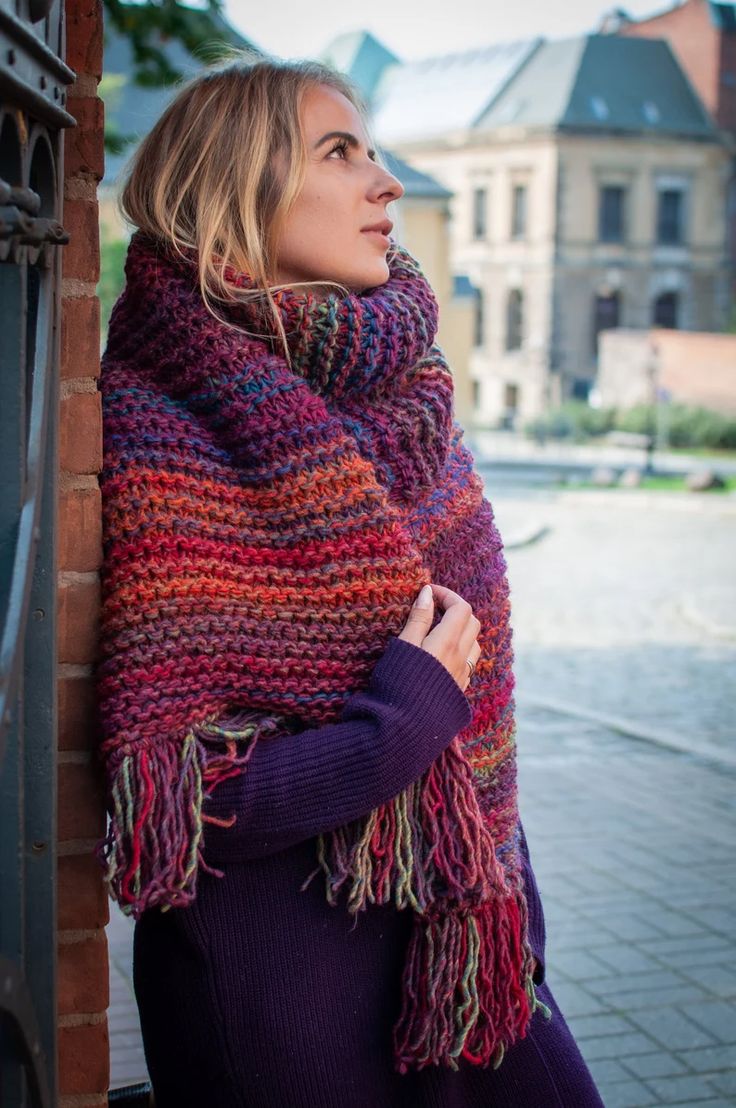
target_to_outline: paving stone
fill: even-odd
[[[566,977],[576,981],[585,981],[599,977],[607,977],[610,973],[610,966],[599,961],[595,955],[579,948],[563,952],[558,951],[553,955],[548,955],[547,965]]]
[[[635,945],[622,943],[605,947],[599,947],[596,951],[596,958],[608,965],[614,970],[621,973],[658,972],[661,967],[656,959],[642,952]]]
[[[603,1084],[599,1086],[599,1091],[606,1108],[644,1108],[649,1105],[657,1103],[657,1099],[646,1086],[637,1081],[629,1080],[612,1084]]]
[[[609,915],[607,919],[607,927],[621,939],[633,940],[638,943],[649,938],[656,938],[658,933],[652,923],[633,913],[628,913],[617,915]],[[658,950],[654,949],[650,952],[658,955]]]
[[[688,1017],[702,1027],[715,1039],[723,1043],[736,1043],[736,1006],[723,1001],[704,1002],[689,1005],[687,1011]]]
[[[686,1011],[691,1003],[712,999],[707,991],[698,986],[684,982],[680,985],[657,990],[631,991],[615,994],[608,998],[611,1005],[614,1009],[631,1012],[643,1009],[658,1008],[676,1006]]]
[[[712,1036],[676,1009],[657,1009],[655,1010],[641,1010],[630,1013],[630,1018],[634,1023],[664,1047],[671,1050],[682,1050],[699,1046],[712,1045],[714,1040]]]
[[[601,1058],[603,1059],[586,1059],[586,1063],[597,1085],[608,1084],[621,1081],[630,1081],[631,1075],[616,1059]]]
[[[644,1055],[631,1055],[626,1058],[624,1064],[636,1077],[646,1079],[653,1077],[675,1076],[686,1072],[686,1065],[676,1057],[665,1051],[659,1051],[655,1053]]]
[[[734,1051],[733,1046],[719,1045],[698,1049],[679,1051],[678,1056],[687,1066],[699,1073],[707,1073],[717,1071],[727,1071],[734,1067]]]
[[[586,1059],[612,1058],[624,1061],[628,1055],[652,1053],[656,1049],[658,1044],[646,1035],[634,1032],[624,1034],[604,1036],[585,1040],[585,1050],[584,1055]]]
[[[566,1020],[570,1017],[582,1016],[604,1012],[604,1006],[600,1000],[593,997],[579,986],[570,982],[557,981],[549,986]]]
[[[637,992],[643,990],[651,990],[652,994],[664,988],[677,987],[687,984],[682,977],[670,970],[662,970],[654,973],[633,973],[623,974],[597,980],[591,984],[591,989],[596,995],[608,998],[615,997],[628,992]]]
[[[651,1078],[647,1083],[661,1101],[667,1105],[687,1103],[689,1106],[693,1100],[704,1100],[710,1095],[715,1095],[714,1089],[702,1075],[682,1076],[667,1078]]]
[[[736,1072],[708,1075],[708,1082],[719,1092],[732,1098],[736,1102]]]
[[[581,1040],[598,1037],[603,1035],[624,1033],[636,1030],[628,1020],[619,1015],[603,1013],[594,1015],[578,1016],[571,1018],[566,1018],[572,1029],[576,1039]]]

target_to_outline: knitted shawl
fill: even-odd
[[[509,590],[501,538],[453,410],[453,378],[436,338],[439,305],[415,258],[394,241],[388,250],[389,281],[360,293],[319,297],[289,288],[274,294],[288,339],[291,367],[261,304],[239,302],[226,308],[231,327],[208,312],[199,292],[195,254],[181,255],[137,231],[131,239],[125,265],[126,285],[112,312],[100,380],[103,408],[103,602],[97,678],[101,755],[106,771],[109,826],[96,848],[111,895],[135,919],[150,907],[186,907],[195,896],[198,871],[224,875],[206,864],[204,799],[225,778],[244,772],[255,743],[336,721],[347,698],[365,687],[390,638],[401,631],[421,585],[436,580],[467,598],[480,621],[480,659],[466,692],[473,719],[418,781],[366,816],[316,838],[317,870],[324,870],[327,902],[334,907],[343,884],[350,914],[387,901],[415,914],[402,980],[402,1009],[392,1035],[396,1071],[436,1064],[458,1069],[458,1060],[497,1067],[542,1004],[535,993],[520,851]],[[249,275],[225,270],[234,289],[255,287]]]

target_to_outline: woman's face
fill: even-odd
[[[341,92],[327,85],[319,85],[307,90],[302,101],[301,121],[307,152],[307,168],[303,186],[289,215],[279,244],[273,283],[324,280],[338,281],[356,292],[382,284],[389,279],[387,260],[388,239],[379,233],[366,231],[367,227],[389,222],[388,204],[403,195],[404,189],[398,180],[375,162],[357,110]],[[333,132],[346,132],[347,138]]]

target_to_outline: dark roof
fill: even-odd
[[[318,55],[318,59],[349,75],[369,102],[377,83],[386,67],[399,61],[396,55],[387,48],[369,32],[360,30],[340,34]]]
[[[104,102],[106,122],[111,129],[123,136],[134,135],[138,141],[146,135],[178,90],[178,85],[163,87],[139,86],[130,79],[133,68],[132,50],[128,39],[106,23],[104,34],[103,80],[100,86],[100,95]],[[170,65],[180,71],[187,80],[200,70],[212,58],[212,48],[204,44],[200,56],[196,57],[189,53],[181,43],[175,40],[161,41],[156,44],[161,47]],[[264,53],[249,40],[240,35],[219,13],[213,13],[210,17],[228,43],[259,56]],[[103,184],[108,185],[115,181],[137,145],[137,141],[132,143],[120,155],[106,152]],[[192,9],[192,17],[196,18],[196,9]]]
[[[711,20],[718,29],[729,32],[736,31],[736,6],[732,3],[718,3],[710,0],[709,5]]]
[[[667,135],[719,141],[717,129],[678,63],[667,42],[655,39],[596,34],[542,43],[477,123],[478,130],[490,130],[506,124],[525,127]]]
[[[431,197],[441,199],[449,199],[454,193],[442,185],[434,178],[416,169],[386,149],[381,148],[380,152],[390,172],[396,176],[403,186],[407,197]]]

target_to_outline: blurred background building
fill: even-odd
[[[721,331],[729,319],[731,273],[727,249],[727,209],[733,154],[728,135],[708,113],[667,41],[598,33],[560,41],[530,40],[407,63],[395,62],[371,36],[342,36],[325,51],[324,58],[345,68],[372,101],[377,138],[411,164],[434,176],[452,191],[450,228],[452,269],[467,276],[475,290],[474,325],[469,363],[473,423],[514,427],[569,398],[587,398],[596,381],[600,332],[607,328],[678,327],[695,331]]]
[[[597,33],[559,40],[538,37],[405,62],[367,30],[338,35],[318,56],[352,78],[370,105],[376,142],[387,165],[403,182],[407,192],[393,208],[396,235],[424,266],[440,303],[439,340],[455,373],[457,418],[468,427],[517,430],[569,400],[623,407],[641,391],[622,366],[603,375],[601,333],[618,329],[639,333],[645,352],[651,349],[650,327],[718,335],[735,324],[736,224],[736,7],[702,0],[687,0],[672,9],[636,23],[620,8],[605,14]],[[162,110],[174,90],[133,84],[130,44],[125,36],[107,29],[103,82],[107,132],[120,148],[109,150],[99,193],[103,244],[109,243],[112,266],[120,267],[128,231],[120,222],[115,203],[127,159]],[[204,64],[176,41],[161,43],[172,65],[188,76]],[[257,56],[263,52],[218,15],[222,38]],[[736,398],[736,370],[724,371],[726,394]],[[118,293],[114,277],[102,310]],[[687,400],[676,388],[669,398]],[[635,362],[650,365],[648,353]]]

